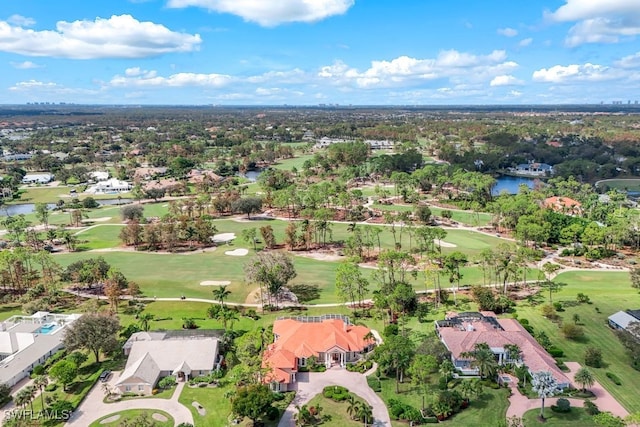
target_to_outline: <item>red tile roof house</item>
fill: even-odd
[[[355,362],[361,359],[362,355],[370,351],[376,342],[373,338],[369,339],[370,329],[360,325],[352,325],[348,317],[339,315],[326,315],[310,317],[281,318],[275,321],[273,329],[274,341],[263,354],[262,367],[270,371],[265,375],[264,382],[270,384],[272,391],[288,391],[293,389],[299,367],[305,367],[309,358],[314,357],[320,363],[324,363],[327,368],[334,366],[344,367],[348,363]]]
[[[465,359],[462,354],[472,351],[477,343],[488,343],[500,366],[509,363],[524,363],[531,373],[541,371],[550,371],[557,381],[562,389],[572,384],[568,377],[558,368],[554,359],[522,326],[516,319],[498,319],[494,312],[484,311],[482,312],[447,313],[445,320],[435,322],[437,333],[443,343],[451,353],[451,360],[459,371],[464,375],[478,375],[478,369],[471,367],[470,359]],[[521,350],[522,360],[510,360],[507,352],[504,347],[510,344],[516,344]]]
[[[563,213],[571,215],[582,215],[582,207],[581,203],[573,199],[566,197],[558,197],[554,196],[548,198],[543,201],[543,207],[551,209],[557,212]]]

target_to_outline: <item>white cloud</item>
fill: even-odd
[[[45,82],[37,80],[29,80],[27,81],[19,82],[8,88],[12,92],[38,96],[42,95],[49,96],[67,96],[71,95],[75,96],[82,95],[96,95],[102,92],[100,90],[80,88],[71,88],[52,82]]]
[[[10,63],[14,68],[19,69],[31,69],[43,67],[31,61],[25,61],[23,62],[10,62]]]
[[[24,27],[29,27],[35,25],[36,21],[34,19],[27,17],[22,16],[22,15],[15,14],[7,18],[7,23],[8,22],[17,26]]]
[[[626,56],[619,60],[614,63],[618,67],[627,69],[634,68],[640,68],[640,52],[637,53],[632,55]]]
[[[192,6],[204,8],[208,10],[220,13],[228,13],[242,17],[244,20],[254,22],[267,27],[277,26],[284,23],[299,22],[312,22],[319,21],[331,16],[344,14],[348,9],[354,5],[355,0],[168,0],[168,7],[177,8],[183,8]]]
[[[509,93],[510,96],[515,97],[520,97],[523,93],[519,91],[515,90],[511,90]]]
[[[564,0],[567,2],[554,12],[547,12],[545,17],[556,22],[577,22],[570,30],[565,41],[566,45],[572,47],[587,43],[617,43],[623,38],[629,38],[640,34],[640,2],[636,0]]]
[[[493,78],[490,83],[490,86],[495,87],[501,86],[505,86],[522,85],[524,82],[510,75],[500,75]]]
[[[517,30],[512,28],[506,27],[507,28],[502,28],[497,30],[497,33],[506,37],[514,37],[518,35],[518,31]]]
[[[529,46],[533,42],[533,38],[527,38],[523,39],[518,43],[519,47],[525,47]]]
[[[225,86],[232,82],[234,78],[228,75],[218,74],[186,73],[179,73],[173,74],[167,77],[158,76],[156,70],[147,71],[136,67],[127,69],[124,76],[116,75],[110,81],[110,85],[114,87],[186,87],[191,86],[217,88]]]
[[[55,30],[46,30],[38,31],[14,26],[6,21],[0,21],[0,51],[15,53],[30,56],[42,56],[77,59],[116,58],[140,58],[178,52],[188,52],[197,50],[201,42],[201,36],[172,31],[162,25],[151,22],[141,22],[129,15],[113,16],[107,19],[97,18],[93,21],[84,20],[71,22],[61,21],[57,22]]]
[[[557,65],[547,69],[545,68],[535,71],[532,76],[534,81],[553,83],[591,82],[599,82],[623,77],[623,75],[616,70],[606,66],[595,64],[587,63],[582,65],[574,64],[566,66]]]
[[[457,79],[488,80],[518,66],[515,62],[505,61],[506,55],[505,51],[496,50],[487,55],[477,55],[453,50],[441,51],[436,58],[421,59],[405,56],[401,56],[391,60],[380,60],[372,61],[370,68],[362,71],[350,67],[342,61],[337,61],[330,65],[321,67],[316,75],[322,79],[327,80],[335,85],[354,85],[361,88],[394,87],[415,84],[426,81],[444,78]]]

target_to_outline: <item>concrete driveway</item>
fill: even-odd
[[[316,395],[322,393],[324,387],[332,385],[339,385],[345,387],[350,391],[362,398],[372,406],[374,421],[372,426],[377,427],[391,427],[391,421],[385,404],[380,398],[368,385],[365,375],[359,373],[351,372],[341,368],[334,368],[322,373],[298,373],[296,382],[297,390],[296,397],[287,408],[277,427],[295,427],[294,414],[297,412],[295,408],[296,404],[301,406],[307,403]]]
[[[99,380],[90,391],[84,400],[72,415],[71,420],[66,423],[66,426],[72,426],[85,427],[89,425],[94,421],[106,415],[117,412],[130,409],[138,409],[161,410],[166,412],[173,416],[176,425],[183,423],[195,424],[192,414],[188,408],[177,401],[186,383],[179,383],[171,398],[169,399],[157,399],[151,398],[135,399],[112,403],[104,403],[103,400],[105,396]],[[117,382],[120,372],[114,372],[108,383],[112,386]]]

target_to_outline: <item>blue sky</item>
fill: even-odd
[[[107,1],[67,0],[0,0],[0,103],[59,102],[102,104],[247,104],[267,105],[364,104],[523,104],[594,103],[640,99],[640,0],[444,0],[111,0]]]

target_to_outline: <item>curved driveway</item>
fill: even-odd
[[[103,403],[104,393],[98,381],[91,390],[65,426],[72,426],[85,427],[103,416],[129,409],[138,409],[161,410],[167,412],[174,418],[175,424],[186,423],[194,424],[194,420],[192,414],[188,408],[177,401],[186,383],[179,383],[171,398],[169,399],[145,398],[127,400],[113,403]],[[109,384],[115,384],[115,378],[120,374],[115,372]]]
[[[359,373],[351,372],[341,368],[334,368],[322,373],[299,373],[296,375],[297,379],[297,391],[296,396],[292,402],[287,408],[277,427],[295,427],[294,414],[298,411],[294,410],[296,405],[303,405],[307,403],[316,395],[322,393],[324,387],[332,385],[339,385],[346,388],[366,401],[372,406],[374,421],[372,426],[377,427],[391,427],[391,421],[386,407],[384,403],[380,398],[368,385],[365,375]]]

